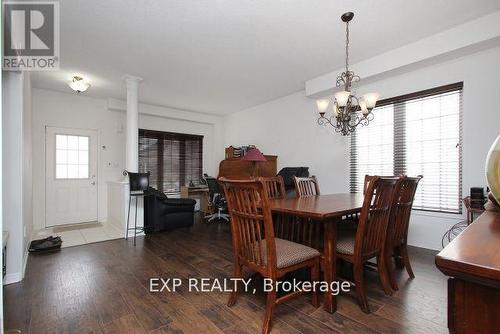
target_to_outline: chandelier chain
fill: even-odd
[[[347,22],[346,25],[346,73],[350,72],[349,71],[349,41],[350,43],[349,36],[349,22]]]

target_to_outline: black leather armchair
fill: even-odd
[[[189,227],[193,225],[194,221],[194,209],[196,201],[192,199],[169,198],[163,193],[151,187],[147,191],[144,200],[144,228],[146,234],[168,230],[183,227]]]

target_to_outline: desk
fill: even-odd
[[[497,333],[500,326],[500,212],[486,211],[440,252],[435,259],[436,265],[445,275],[450,276],[448,280],[448,327],[451,333]]]
[[[190,187],[182,186],[180,190],[181,194],[181,198],[186,198],[199,199],[200,203],[200,210],[203,214],[208,212],[208,200],[209,192],[208,187]]]
[[[271,210],[275,213],[282,213],[290,215],[313,219],[313,220],[324,224],[324,248],[323,252],[325,281],[330,283],[336,280],[336,223],[340,221],[343,216],[360,212],[363,204],[364,196],[361,194],[334,194],[330,195],[324,195],[296,198],[275,199],[270,201]],[[336,312],[336,300],[330,291],[325,294],[324,309],[331,313]]]

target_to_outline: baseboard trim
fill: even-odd
[[[23,264],[23,268],[21,280],[24,279],[27,265],[29,252],[27,251],[29,250],[26,250],[24,255],[23,262],[24,260]]]
[[[22,272],[18,272],[16,273],[12,273],[6,274],[3,280],[4,285],[6,285],[20,282],[22,279]]]

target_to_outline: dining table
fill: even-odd
[[[333,314],[337,308],[336,298],[331,290],[332,284],[336,279],[336,252],[337,224],[346,216],[359,213],[362,207],[364,198],[363,194],[338,193],[333,194],[309,196],[289,198],[275,199],[270,199],[270,205],[272,213],[277,213],[310,219],[313,223],[324,224],[323,259],[324,281],[328,283],[329,289],[324,298],[324,309]]]

